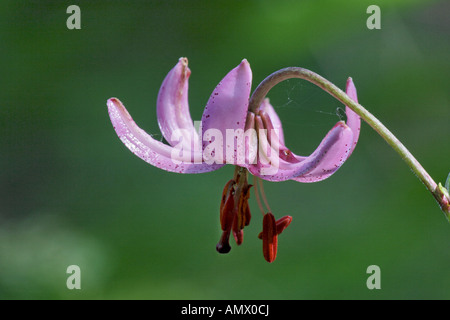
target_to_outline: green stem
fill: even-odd
[[[309,70],[297,67],[289,67],[275,72],[262,81],[252,94],[249,104],[249,110],[255,112],[260,106],[270,89],[280,82],[292,78],[298,78],[306,80],[318,86],[358,114],[364,120],[398,153],[415,174],[432,194],[438,202],[446,216],[450,220],[450,199],[448,191],[442,185],[435,182],[422,166],[408,150],[381,122],[362,106],[354,101],[344,92],[328,80]]]

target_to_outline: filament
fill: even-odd
[[[256,196],[257,203],[263,215],[265,215],[265,211],[261,201],[260,194],[259,196],[258,180],[257,182],[258,178],[255,176],[253,176],[255,192],[255,196]]]
[[[268,212],[272,212],[269,205],[264,191],[263,182],[261,178],[257,178],[259,184],[261,195],[265,205],[268,210]]]
[[[253,176],[254,180],[254,184],[256,199],[259,207],[264,216],[266,212],[264,209],[263,202],[268,212],[272,212],[268,203],[264,190],[263,183],[262,179],[259,178],[255,176]],[[261,200],[262,197],[262,202]]]

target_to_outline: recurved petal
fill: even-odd
[[[211,144],[212,140],[217,141],[217,136],[221,135],[222,140],[228,143],[219,143],[222,150],[213,150],[216,155],[211,155],[210,152],[205,152],[205,157],[211,156],[216,163],[228,163],[237,164],[237,156],[238,150],[245,151],[244,145],[241,145],[241,139],[227,139],[227,129],[231,135],[237,132],[238,128],[243,133],[247,115],[252,78],[252,73],[248,62],[244,59],[239,65],[228,73],[217,86],[211,95],[208,101],[202,116],[202,122],[203,138],[212,136],[216,139],[206,139],[203,143],[204,150]],[[230,145],[236,141],[236,146]],[[227,153],[227,144],[229,148]]]
[[[304,175],[292,179],[301,182],[315,182],[323,180],[329,177],[340,168],[345,161],[346,161],[353,151],[357,143],[360,133],[361,121],[359,116],[352,110],[346,106],[346,113],[347,119],[346,124],[347,128],[346,132],[342,132],[342,136],[336,144],[332,145],[327,153],[315,169]],[[346,86],[346,92],[353,101],[358,102],[356,89],[353,83],[352,78],[348,78]],[[349,128],[351,132],[351,136],[349,130]]]
[[[202,161],[201,151],[196,152],[186,149],[179,145],[172,147],[154,139],[142,129],[137,126],[121,102],[116,98],[112,98],[107,101],[109,115],[116,133],[127,148],[140,158],[152,165],[167,171],[181,173],[201,173],[216,170],[222,165],[208,165]]]
[[[359,116],[352,110],[347,106],[346,107],[347,124],[353,132],[353,141],[351,149],[349,155],[353,152],[359,138],[361,124],[361,120]],[[349,77],[347,81],[346,88],[346,93],[353,101],[358,102],[356,87],[355,87],[351,77]]]
[[[178,137],[183,137],[181,142],[185,148],[200,149],[200,143],[193,143],[198,141],[198,135],[195,129],[189,112],[188,95],[188,80],[191,72],[188,66],[188,62],[187,58],[180,58],[176,65],[167,75],[160,88],[157,100],[157,118],[160,129],[164,137],[170,145],[174,146],[179,143]]]
[[[323,180],[329,177],[338,170],[350,155],[355,147],[359,136],[361,123],[360,118],[354,111],[346,106],[347,123],[340,121],[329,132],[315,151],[310,156],[306,157],[300,156],[293,153],[285,146],[282,137],[282,126],[280,121],[273,108],[267,100],[261,106],[259,115],[255,119],[256,126],[259,132],[262,127],[267,130],[266,135],[259,133],[258,160],[256,164],[248,167],[248,170],[253,174],[266,180],[275,181],[282,181],[290,179],[302,182],[315,182]],[[351,78],[347,81],[346,91],[349,97],[357,103],[357,98],[356,89]],[[277,132],[273,135],[271,131]]]
[[[249,166],[248,170],[253,174],[260,177],[265,180],[274,181],[284,181],[290,179],[302,182],[316,182],[327,178],[337,170],[347,159],[353,138],[352,130],[343,122],[341,121],[334,126],[322,141],[316,150],[310,156],[306,157],[297,156],[292,153],[288,158],[281,159],[279,150],[273,149],[268,140],[266,135],[262,134],[259,135],[259,142],[258,161],[256,165]],[[258,128],[263,127],[263,121],[257,116],[256,123]],[[291,159],[291,161],[287,161],[284,159]]]
[[[347,159],[350,154],[350,152],[353,140],[353,131],[343,122],[338,122],[335,126],[324,139],[321,144],[311,156],[306,159],[312,158],[314,165],[312,170],[294,177],[293,180],[306,183],[321,181],[329,177],[339,169]]]

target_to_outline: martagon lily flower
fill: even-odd
[[[264,100],[257,110],[249,110],[249,102],[252,79],[252,74],[249,63],[245,59],[225,76],[212,93],[203,112],[199,131],[196,130],[189,111],[188,96],[188,80],[191,73],[186,58],[181,58],[164,79],[157,98],[157,118],[162,135],[168,144],[157,140],[137,126],[124,106],[117,98],[110,98],[107,103],[109,115],[116,133],[127,148],[137,156],[152,165],[167,171],[179,173],[202,173],[216,170],[227,164],[236,165],[234,177],[227,182],[223,190],[220,207],[220,219],[222,235],[215,249],[220,253],[230,252],[229,238],[232,233],[238,246],[243,242],[243,228],[249,224],[251,217],[248,201],[252,185],[248,184],[248,172],[255,177],[254,186],[257,202],[263,215],[263,230],[259,236],[263,241],[263,256],[269,262],[274,262],[277,252],[277,236],[292,222],[292,217],[285,216],[276,221],[267,202],[261,179],[271,181],[294,180],[300,182],[317,182],[329,177],[340,168],[353,151],[358,140],[360,128],[360,117],[346,106],[347,122],[339,121],[328,133],[313,153],[308,156],[300,156],[295,154],[286,147],[281,121],[268,99]],[[356,90],[351,78],[347,80],[346,94],[357,103]]]

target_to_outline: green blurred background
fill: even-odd
[[[155,100],[162,80],[182,55],[188,57],[191,72],[189,97],[192,118],[199,121],[208,96],[224,75],[246,57],[253,69],[253,87],[274,71],[287,66],[301,66],[315,71],[344,89],[347,76],[352,76],[358,89],[359,101],[391,129],[436,180],[444,183],[450,169],[450,113],[449,100],[450,4],[446,1],[381,0],[263,1],[0,1],[0,299],[450,299],[450,226],[431,195],[397,155],[367,124],[363,123],[359,143],[352,156],[336,174],[322,182],[307,185],[295,182],[265,183],[266,193],[275,216],[293,215],[292,225],[280,236],[277,261],[269,265],[263,258],[261,241],[257,237],[263,223],[253,193],[250,200],[253,216],[242,246],[233,245],[229,255],[219,255],[214,248],[221,234],[218,209],[223,186],[233,176],[233,166],[202,175],[178,175],[154,168],[130,153],[115,135],[107,113],[106,100],[113,96],[121,99],[139,125],[157,138],[161,138],[156,118]],[[290,80],[277,85],[269,95],[284,124],[287,144],[297,154],[310,154],[330,128],[339,120],[341,104],[306,81]],[[75,264],[81,267],[81,290],[66,289],[66,267]],[[381,30],[368,30],[366,8],[373,3],[381,7]],[[68,30],[66,8],[74,3],[81,8],[81,30]],[[367,267],[374,264],[381,267],[381,290],[367,290]]]

